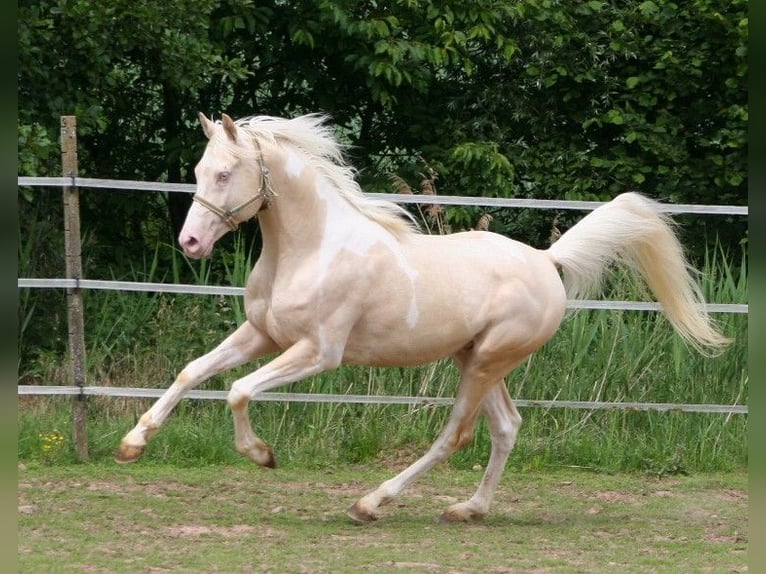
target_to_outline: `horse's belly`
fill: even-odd
[[[345,347],[343,358],[343,363],[372,366],[408,366],[428,363],[453,354],[471,343],[471,336],[464,332],[446,333],[443,328],[427,332],[405,329],[391,329],[386,334],[378,333],[374,335],[352,333]]]

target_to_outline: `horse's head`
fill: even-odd
[[[197,186],[193,202],[179,236],[179,242],[187,256],[197,258],[208,256],[217,240],[230,230],[235,230],[239,224],[254,216],[268,200],[270,192],[267,172],[263,164],[258,143],[250,137],[245,136],[230,117],[223,113],[221,122],[213,122],[200,112],[199,117],[203,130],[209,141],[202,157],[195,168]]]

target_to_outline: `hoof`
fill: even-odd
[[[237,447],[238,452],[243,455],[251,461],[259,466],[274,469],[277,465],[272,449],[266,444],[261,442],[257,447]]]
[[[268,468],[273,469],[277,467],[276,461],[272,451],[270,447],[268,450],[268,455],[266,461],[261,465],[264,467]]]
[[[134,446],[123,443],[121,444],[117,455],[115,456],[114,461],[119,464],[126,464],[131,463],[139,459],[142,455],[145,449],[145,446]]]
[[[347,515],[350,519],[359,524],[368,524],[377,520],[379,516],[364,509],[363,508],[358,501],[347,510]]]
[[[464,523],[474,521],[481,521],[485,515],[480,513],[468,510],[448,508],[441,515],[439,521],[442,523],[455,523],[460,522]]]

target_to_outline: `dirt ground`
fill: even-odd
[[[363,527],[350,522],[344,509],[391,474],[388,468],[296,469],[269,471],[247,467],[185,469],[144,466],[114,467],[81,465],[61,468],[30,465],[20,468],[18,486],[18,550],[19,572],[331,572],[388,571],[450,573],[473,572],[747,572],[747,474],[741,473],[655,478],[643,475],[606,475],[577,471],[508,473],[499,487],[494,508],[482,522],[443,524],[437,520],[443,508],[471,495],[481,471],[436,470],[382,510],[380,521]]]

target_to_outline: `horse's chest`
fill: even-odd
[[[289,347],[302,338],[303,334],[303,329],[300,323],[295,320],[295,316],[282,308],[271,307],[266,311],[265,322],[265,330],[269,335],[280,347],[285,348]]]
[[[312,321],[306,310],[311,307],[312,289],[303,284],[303,289],[293,289],[302,275],[295,271],[286,277],[267,261],[259,260],[248,280],[245,301],[246,314],[248,321],[260,331],[268,336],[281,348],[287,348],[302,338],[305,326]]]
[[[273,300],[263,300],[253,301],[248,307],[247,319],[261,331],[266,333],[280,348],[287,348],[308,335],[312,331],[311,327],[315,322],[315,318],[308,310],[309,304],[281,300],[278,298]]]

